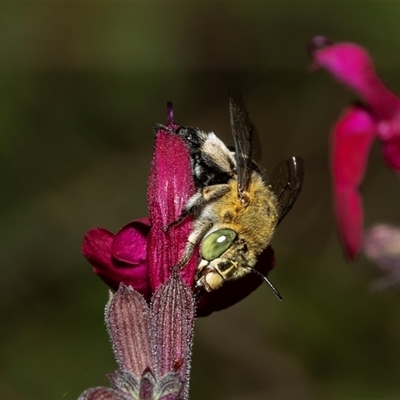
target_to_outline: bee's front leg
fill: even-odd
[[[207,231],[210,230],[213,225],[213,222],[209,220],[205,220],[200,223],[197,222],[193,231],[189,236],[181,259],[180,260],[177,265],[180,269],[181,268],[186,265],[192,256],[196,245],[201,241]]]

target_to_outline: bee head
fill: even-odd
[[[225,280],[229,280],[236,279],[248,273],[254,263],[246,257],[248,253],[246,243],[238,238],[238,233],[231,229],[225,228],[211,232],[203,239],[200,246],[200,251],[202,259],[198,267],[196,277],[197,285],[208,291],[212,291],[221,287]],[[246,264],[246,268],[242,267]]]

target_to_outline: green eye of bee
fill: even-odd
[[[220,229],[210,234],[203,239],[200,250],[203,258],[208,261],[214,260],[220,256],[229,248],[236,237],[237,233],[230,229]]]

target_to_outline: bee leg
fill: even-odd
[[[230,185],[228,184],[220,184],[216,185],[208,186],[207,188],[203,189],[203,196],[204,202],[208,202],[216,199],[223,196],[224,195],[230,191]]]
[[[181,215],[175,220],[163,227],[163,231],[166,232],[172,227],[177,225],[181,223],[181,222],[190,214],[183,211],[182,211]]]
[[[168,224],[162,229],[166,232],[173,226],[175,226],[182,222],[187,216],[195,214],[198,210],[202,208],[207,202],[211,201],[220,197],[227,193],[230,189],[229,185],[225,184],[220,184],[207,187],[207,189],[203,189],[203,192],[199,191],[192,196],[187,202],[184,207],[179,217],[175,220]]]
[[[180,269],[181,268],[186,265],[192,256],[195,247],[201,240],[206,232],[211,228],[213,224],[211,220],[206,220],[200,224],[196,224],[193,232],[189,235],[182,257],[177,265]]]
[[[182,211],[181,215],[178,219],[179,221],[182,216],[187,217],[185,216],[196,214],[205,204],[222,196],[229,192],[230,186],[226,184],[222,184],[218,185],[213,185],[206,188],[201,191],[199,191],[190,198],[185,205]]]
[[[192,196],[185,205],[179,217],[175,220],[168,224],[163,228],[164,232],[166,232],[173,226],[175,226],[182,222],[187,216],[194,214],[199,207],[199,204],[203,204],[202,200],[203,196],[201,192],[198,192]]]

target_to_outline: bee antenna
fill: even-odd
[[[272,291],[279,300],[282,301],[283,299],[280,293],[279,292],[267,277],[265,276],[260,272],[253,268],[247,268],[252,271],[251,272],[255,273],[261,277],[269,286]]]

